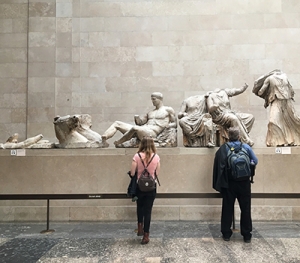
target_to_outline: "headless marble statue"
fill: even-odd
[[[252,92],[265,100],[264,107],[266,108],[270,106],[268,129],[266,139],[266,144],[268,147],[285,146],[291,146],[300,145],[300,117],[296,113],[294,106],[294,91],[287,77],[287,75],[280,70],[274,70],[260,77],[256,80]]]
[[[240,94],[244,92],[248,87],[249,86],[246,84],[240,88],[224,89],[217,89],[213,91],[206,94],[206,99],[207,107],[208,111],[212,117],[213,122],[218,125],[222,129],[220,130],[222,141],[228,141],[228,135],[227,130],[231,127],[238,127],[240,131],[241,141],[250,145],[250,146],[254,146],[254,142],[250,139],[249,134],[253,125],[254,121],[254,117],[252,114],[244,113],[238,113],[232,110],[231,107],[229,98]]]
[[[201,95],[195,95],[197,96],[192,96],[184,100],[181,106],[180,111],[178,114],[179,124],[182,129],[183,135],[183,142],[184,146],[189,147],[215,147],[215,135],[214,137],[215,129],[211,115],[207,112],[206,101],[205,96]]]

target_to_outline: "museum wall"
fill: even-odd
[[[26,132],[27,120],[26,114],[27,110],[27,59],[28,45],[27,41],[28,29],[28,1],[2,0],[0,2],[0,141],[3,142],[13,133],[18,132],[22,138],[27,136]]]
[[[0,191],[1,195],[10,194],[87,194],[91,195],[114,194],[124,194],[125,198],[130,179],[126,173],[130,167],[131,159],[136,150],[132,148],[103,148],[101,149],[25,149],[26,156],[11,156],[8,150],[0,151],[0,165],[2,169],[0,179]],[[162,162],[159,177],[161,185],[157,188],[158,193],[217,193],[212,187],[212,174],[214,154],[217,148],[193,148],[178,147],[174,148],[161,148],[157,150]],[[256,148],[256,153],[259,161],[254,178],[254,184],[251,184],[252,193],[271,194],[299,193],[300,178],[294,164],[299,163],[300,153],[300,147],[291,147],[291,154],[275,154],[274,148]],[[136,216],[136,204],[129,197],[122,199],[74,199],[69,200],[59,199],[50,200],[50,221],[75,221],[134,220]],[[156,198],[153,213],[153,220],[220,220],[222,198],[186,198]],[[300,199],[285,198],[252,198],[252,217],[253,221],[264,220],[300,220]],[[47,217],[47,203],[46,199],[36,200],[19,200],[0,200],[0,222],[9,221],[36,221],[45,222]],[[236,219],[241,215],[236,201]]]
[[[287,75],[296,92],[295,99],[296,109],[300,111],[300,94],[298,86],[300,78],[300,44],[300,2],[293,0],[268,0],[264,1],[236,0],[224,1],[220,0],[168,1],[159,0],[151,1],[127,0],[119,1],[75,0],[0,0],[0,142],[4,141],[13,133],[19,133],[21,140],[42,133],[47,140],[56,141],[53,125],[53,118],[58,115],[86,113],[92,115],[93,129],[102,134],[113,121],[118,120],[133,123],[133,115],[146,113],[153,107],[149,95],[155,91],[163,92],[165,105],[172,106],[177,114],[183,100],[192,95],[203,94],[216,88],[229,88],[242,86],[246,82],[250,85],[247,91],[231,100],[232,108],[238,111],[253,113],[256,119],[250,135],[253,139],[256,147],[263,147],[267,130],[268,111],[263,107],[264,101],[256,96],[251,91],[256,78],[274,69],[282,69]],[[182,147],[182,131],[178,128],[178,145]]]

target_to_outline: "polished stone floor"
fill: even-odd
[[[273,262],[284,262],[293,263],[300,262],[300,222],[253,222],[254,228],[252,242],[248,244],[244,242],[238,230],[235,231],[230,241],[226,242],[221,238],[219,222],[175,221],[154,221],[151,225],[150,243],[146,245],[140,245],[141,238],[136,236],[134,231],[136,226],[135,222],[71,223],[51,223],[49,228],[56,230],[51,233],[42,234],[41,231],[47,228],[46,224],[34,223],[0,223],[0,263],[29,263],[33,262],[44,263],[119,263],[123,262],[134,263],[144,262],[151,263],[162,263],[181,262],[185,263],[208,262],[212,263],[225,262],[235,263],[240,262]]]

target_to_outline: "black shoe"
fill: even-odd
[[[230,241],[230,237],[226,237],[222,236],[223,240],[226,241]]]
[[[251,238],[249,239],[250,238],[246,239],[248,238],[244,238],[244,242],[247,243],[251,243]]]

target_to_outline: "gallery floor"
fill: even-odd
[[[293,263],[300,262],[300,222],[281,222],[275,221],[253,222],[253,237],[251,243],[244,243],[237,228],[230,241],[226,242],[221,238],[219,222],[177,221],[154,221],[151,226],[150,243],[146,245],[140,245],[141,238],[136,236],[135,230],[136,222],[89,222],[67,223],[51,223],[49,228],[55,232],[40,233],[46,228],[46,224],[36,223],[0,223],[0,263],[108,263],[135,262],[161,263],[182,262],[186,263],[207,262],[213,263],[222,262],[273,262],[284,262]]]

